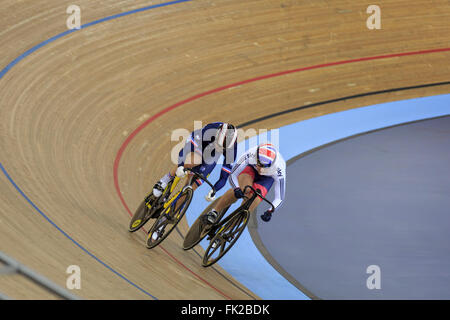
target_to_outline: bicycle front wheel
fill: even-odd
[[[202,264],[204,267],[208,267],[214,264],[222,258],[231,248],[235,243],[242,233],[247,225],[249,218],[249,213],[246,209],[238,213],[233,217],[227,221],[226,220],[219,226],[218,230],[214,236],[210,241],[209,245],[205,252]]]
[[[146,243],[148,249],[153,248],[160,244],[175,228],[186,212],[192,200],[193,194],[193,188],[188,188],[180,193],[177,197],[173,204],[168,207],[162,212],[153,225],[148,234]]]

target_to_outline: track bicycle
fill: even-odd
[[[174,191],[180,180],[180,177],[176,177],[171,181],[170,181],[161,195],[162,196],[157,197],[153,195],[153,191],[150,191],[149,195],[141,202],[131,219],[128,230],[131,232],[135,232],[141,228],[151,219],[157,219],[165,208],[164,205]],[[199,174],[196,174],[200,179],[204,178]],[[188,185],[192,185],[192,181],[188,184]],[[189,171],[191,170],[185,169]]]
[[[157,220],[153,224],[148,233],[146,244],[147,248],[151,249],[160,244],[175,228],[186,212],[192,200],[194,191],[192,185],[196,179],[200,179],[207,183],[214,190],[214,186],[208,179],[201,174],[186,168],[184,172],[191,172],[188,183],[179,191],[173,194],[173,192],[180,179],[179,177],[175,177],[172,183],[169,183],[162,195],[162,201],[156,201],[159,203],[159,207],[152,216]],[[215,191],[213,191],[212,196],[214,196]]]
[[[216,222],[211,225],[207,224],[205,219],[210,207],[206,208],[193,224],[186,235],[183,245],[183,249],[188,250],[192,248],[208,235],[209,244],[204,254],[202,264],[205,268],[214,264],[218,261],[230,250],[247,226],[250,214],[249,209],[254,200],[259,197],[270,205],[273,211],[275,208],[271,202],[261,195],[260,191],[255,189],[251,186],[247,186],[243,189],[245,194],[248,188],[254,192],[251,197],[243,196],[248,201],[244,201],[242,205],[223,220],[222,219],[229,207],[226,208],[220,212]]]

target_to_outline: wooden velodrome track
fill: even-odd
[[[80,265],[82,274],[82,288],[74,293],[85,299],[197,299],[260,299],[219,267],[204,270],[196,253],[181,250],[182,237],[175,232],[158,248],[148,251],[144,245],[145,233],[130,234],[127,229],[130,216],[117,193],[119,189],[125,203],[132,212],[157,179],[170,168],[171,132],[177,128],[193,129],[193,121],[228,121],[238,124],[273,113],[312,103],[370,92],[450,81],[450,51],[442,51],[355,62],[296,72],[245,83],[202,96],[194,96],[240,81],[300,68],[353,59],[450,47],[450,2],[446,0],[376,1],[382,11],[382,30],[366,29],[367,8],[373,1],[327,0],[282,1],[262,0],[200,0],[180,3],[128,15],[82,29],[49,43],[20,61],[0,79],[0,162],[16,185],[36,207],[32,206],[4,174],[0,174],[0,250],[62,286],[66,283],[68,265]],[[82,8],[82,24],[160,2],[133,0],[68,0],[0,0],[0,70],[29,49],[66,30],[66,7],[75,3]],[[377,103],[450,92],[449,84],[363,96],[297,111],[253,124],[254,128],[274,128],[324,114]],[[18,276],[1,276],[0,292],[14,298],[31,299],[47,299],[53,296]],[[194,98],[148,122],[160,112],[190,97]],[[56,228],[39,213],[37,208],[61,229]],[[180,227],[182,233],[188,229],[184,220]],[[130,135],[141,125],[142,129],[130,139]],[[90,254],[112,268],[114,272],[94,258]]]

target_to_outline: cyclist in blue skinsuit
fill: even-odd
[[[179,153],[178,165],[174,167],[163,177],[157,182],[153,188],[153,193],[157,198],[161,195],[169,182],[177,176],[181,178],[185,176],[184,168],[192,169],[206,177],[211,173],[221,155],[225,156],[219,180],[215,183],[214,188],[216,192],[224,186],[231,171],[231,168],[236,159],[237,149],[237,129],[232,125],[227,123],[215,122],[207,125],[201,129],[192,132],[188,138],[184,147]],[[193,185],[194,190],[203,183],[198,178]],[[214,197],[211,196],[213,191],[212,189],[205,198],[209,201],[213,201]]]

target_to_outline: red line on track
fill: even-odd
[[[127,147],[137,134],[156,119],[176,108],[211,94],[223,91],[227,89],[254,82],[262,80],[299,72],[309,70],[322,68],[346,64],[367,61],[415,55],[419,55],[442,52],[450,51],[450,48],[440,48],[434,49],[390,54],[359,58],[315,65],[307,67],[299,68],[261,76],[222,86],[190,97],[164,109],[152,116],[143,123],[128,136],[118,151],[114,163],[114,184],[119,197],[124,207],[131,217],[133,215],[124,199],[120,189],[118,177],[118,170],[121,158]],[[169,255],[172,259],[216,291],[228,299],[232,299],[226,295],[187,267],[167,251],[164,247],[160,246],[165,253]]]

